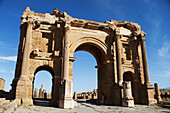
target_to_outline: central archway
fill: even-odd
[[[113,79],[113,75],[112,78],[108,76],[111,76],[111,74],[109,75],[110,72],[105,70],[108,70],[108,66],[106,54],[106,46],[101,44],[101,42],[97,41],[93,38],[88,38],[88,41],[84,41],[84,39],[81,39],[81,41],[78,41],[71,45],[70,50],[70,57],[73,57],[74,53],[78,51],[84,51],[88,52],[93,55],[96,60],[97,64],[96,69],[97,67],[97,88],[98,98],[96,103],[100,103],[105,104],[110,103],[109,99],[111,95],[109,95],[110,93],[107,86],[112,87],[108,85],[111,85],[108,79],[108,77],[111,81],[112,83]],[[70,75],[74,76],[73,73],[73,64],[74,63],[70,62]],[[102,102],[101,103],[102,97],[105,97],[105,100]]]
[[[95,89],[97,89],[97,72],[96,65],[97,67],[97,62],[93,55],[91,53],[84,51],[78,51],[74,53],[74,57],[76,57],[76,61],[74,62],[73,63],[73,76],[74,74],[73,79],[73,90],[76,94],[79,93],[93,91]]]

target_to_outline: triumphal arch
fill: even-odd
[[[131,81],[133,98],[136,104],[155,104],[154,93],[154,87],[150,83],[148,69],[147,58],[145,46],[145,33],[141,29],[140,25],[132,22],[110,20],[103,23],[85,20],[71,17],[65,12],[59,11],[55,8],[52,14],[47,13],[45,14],[36,13],[27,8],[21,17],[22,21],[20,28],[20,41],[18,51],[18,55],[15,73],[15,77],[12,83],[11,95],[15,100],[15,101],[24,105],[33,105],[33,89],[34,77],[37,72],[42,70],[46,70],[50,72],[52,76],[52,97],[51,104],[63,108],[74,108],[73,91],[73,62],[77,59],[73,56],[75,51],[86,51],[92,54],[95,58],[97,62],[98,84],[98,97],[97,104],[118,105],[122,105],[123,89],[121,84],[125,81]],[[100,101],[102,100],[104,95],[104,101]]]

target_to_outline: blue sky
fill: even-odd
[[[32,11],[40,13],[52,13],[54,8],[58,8],[58,9],[66,12],[73,17],[102,22],[112,19],[120,21],[129,21],[138,23],[141,27],[143,31],[147,33],[146,38],[146,48],[148,59],[148,63],[150,76],[150,80],[152,84],[156,82],[160,84],[160,88],[170,87],[170,27],[170,0],[80,0],[30,0],[0,0],[0,77],[6,79],[5,90],[8,91],[14,77],[14,72],[16,63],[17,49],[18,48],[20,31],[19,28],[21,21],[20,17],[28,5]],[[93,56],[86,52],[77,52],[74,56],[78,58],[74,63],[74,90],[79,91],[77,92],[91,90],[97,87],[97,80],[96,69],[93,67],[96,66],[96,62]],[[51,80],[51,75],[46,72],[41,72],[37,73],[36,78],[38,79],[36,82],[36,87],[39,88],[42,83],[43,79],[47,79]],[[47,85],[45,87],[48,91],[50,90],[47,86],[51,83],[45,81]],[[47,78],[41,77],[47,74]],[[41,82],[37,81],[42,78]]]

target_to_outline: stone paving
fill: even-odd
[[[22,107],[22,106],[16,109],[17,110],[13,113],[137,113],[135,112],[142,113],[170,113],[170,109],[166,108],[164,108],[156,106],[137,105],[136,104],[134,108],[130,108],[118,106],[112,106],[96,105],[91,105],[93,104],[82,102],[84,103],[78,103],[78,104],[77,108],[71,109],[65,109],[43,106],[36,106]]]

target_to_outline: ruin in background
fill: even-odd
[[[46,99],[51,99],[51,93],[48,92],[48,94],[44,88],[43,90],[43,85],[42,84],[40,90],[39,88],[39,93],[37,88],[36,87],[33,94],[33,98],[37,98]]]
[[[165,101],[170,101],[170,89],[160,89],[160,93],[162,93],[160,95],[162,100]]]
[[[33,91],[34,77],[37,72],[42,70],[46,70],[50,72],[53,78],[52,81],[52,95],[51,104],[58,107],[65,108],[73,108],[76,104],[73,98],[73,62],[77,59],[73,56],[75,51],[86,51],[92,54],[95,58],[97,62],[98,82],[98,87],[97,91],[98,97],[96,104],[116,105],[122,105],[123,91],[123,81],[131,81],[132,95],[135,104],[155,104],[156,100],[154,97],[155,91],[153,86],[150,82],[145,45],[145,35],[147,34],[142,31],[140,26],[136,23],[124,21],[122,22],[114,20],[107,21],[103,23],[85,20],[72,17],[65,12],[59,11],[55,8],[52,15],[48,13],[44,14],[36,13],[27,8],[21,17],[22,20],[20,28],[20,41],[18,49],[18,55],[15,73],[15,78],[13,79],[12,86],[11,95],[18,104],[26,105],[33,105]]]
[[[79,93],[74,92],[73,97],[74,100],[82,101],[93,100],[97,100],[98,98],[97,89],[94,89],[94,91],[91,91]]]
[[[2,78],[0,78],[0,90],[3,90],[4,91],[5,84],[5,80]]]

